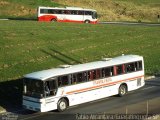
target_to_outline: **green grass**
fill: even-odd
[[[0,81],[13,80],[21,77],[25,74],[36,71],[51,68],[56,67],[61,64],[74,64],[83,63],[96,60],[99,60],[103,57],[111,57],[118,56],[122,54],[136,54],[144,56],[145,62],[145,70],[146,74],[154,74],[160,72],[160,52],[159,48],[160,44],[160,27],[139,26],[107,25],[98,24],[94,25],[86,24],[62,23],[57,23],[30,21],[0,21],[0,59]]]
[[[38,6],[48,6],[55,7],[60,6],[60,4],[53,2],[55,1],[49,0],[0,0],[0,18],[37,18],[37,10]]]
[[[97,10],[99,17],[98,17],[100,21],[130,21],[139,22],[137,21],[146,22],[158,22],[157,17],[158,14],[160,14],[160,1],[158,0],[120,0],[56,0],[58,3],[71,6],[75,6],[87,8],[91,8]]]
[[[158,22],[157,16],[160,14],[160,1],[158,0],[0,0],[0,18],[32,18],[36,19],[37,17],[37,7],[40,6],[50,6],[54,7],[67,6],[74,6],[86,8],[89,8],[97,10],[98,14],[98,19],[101,21],[129,21],[140,22],[138,21],[145,22]]]
[[[51,0],[5,0],[11,2],[18,4],[16,3],[28,6],[32,8],[34,8],[38,6],[51,6],[56,7],[54,6],[58,6],[60,5]]]
[[[138,5],[148,5],[153,7],[154,6],[158,6],[156,7],[160,6],[160,1],[158,0],[118,0],[121,1],[130,2],[134,3]]]

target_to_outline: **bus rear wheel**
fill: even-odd
[[[58,20],[54,18],[55,19],[51,19],[51,22],[56,22]]]
[[[90,21],[89,20],[85,20],[84,23],[90,23]]]
[[[59,112],[62,112],[66,110],[68,106],[67,101],[64,99],[60,99],[58,102],[57,108]]]
[[[127,92],[127,86],[125,85],[120,85],[119,89],[119,93],[117,94],[121,97],[124,96]]]

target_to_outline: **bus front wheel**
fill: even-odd
[[[66,110],[68,105],[66,100],[64,99],[60,99],[58,102],[57,108],[59,112],[62,112]]]
[[[121,97],[124,96],[127,92],[127,86],[125,85],[120,85],[119,89],[119,93],[117,94]]]

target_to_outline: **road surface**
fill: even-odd
[[[160,78],[154,78],[154,79],[146,81],[146,85],[140,89],[128,93],[126,96],[120,97],[115,96],[88,103],[83,104],[72,107],[71,107],[64,112],[60,113],[56,111],[53,111],[44,113],[34,112],[26,110],[14,111],[10,113],[3,113],[1,117],[3,119],[8,116],[10,116],[17,119],[24,120],[65,120],[73,120],[77,119],[82,120],[90,119],[105,119],[107,115],[112,116],[113,115],[121,114],[123,115],[127,114],[130,115],[134,114],[135,115],[139,115],[139,114],[143,116],[147,114],[148,115],[154,116],[159,114],[159,116],[154,119],[160,119]],[[100,116],[94,116],[96,115],[102,115]],[[102,116],[105,115],[106,115],[106,116]]]

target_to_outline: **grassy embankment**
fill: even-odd
[[[35,18],[36,20],[37,14],[37,7],[40,6],[75,6],[87,8],[96,9],[99,15],[99,20],[102,21],[125,21],[144,22],[157,22],[157,15],[160,15],[160,1],[158,0],[0,0],[0,18]]]
[[[123,21],[146,22],[157,22],[157,15],[160,14],[160,1],[158,0],[54,0],[55,2],[66,5],[72,6],[76,6],[80,7],[96,9],[99,15],[99,20],[104,21]]]
[[[0,18],[35,18],[36,20],[37,16],[37,7],[40,6],[53,6],[51,7],[59,6],[59,4],[54,2],[50,0],[0,0]]]
[[[14,21],[1,21],[0,24],[1,31],[0,34],[0,46],[1,50],[0,52],[1,56],[0,61],[0,81],[4,81],[9,80],[20,78],[24,74],[39,70],[46,69],[58,66],[60,64],[74,64],[82,62],[82,63],[101,59],[103,57],[112,57],[117,56],[123,54],[136,54],[144,56],[145,62],[145,68],[146,74],[154,74],[160,71],[160,52],[159,47],[160,43],[159,39],[160,39],[159,33],[160,35],[159,27],[140,26],[136,26],[104,25],[77,24],[53,23],[32,22]]]

